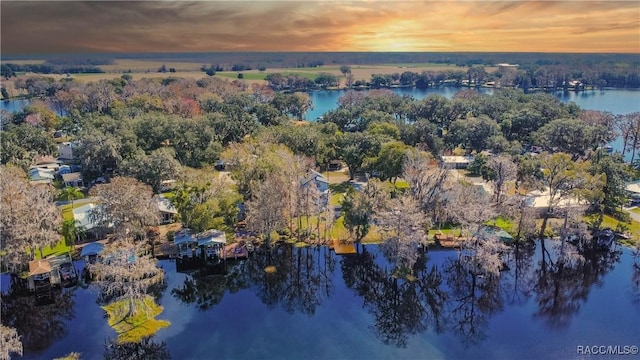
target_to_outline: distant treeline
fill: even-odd
[[[7,78],[14,76],[16,72],[29,72],[43,74],[57,74],[96,73],[103,73],[104,71],[97,66],[102,65],[108,65],[114,63],[113,59],[105,58],[95,58],[61,57],[47,60],[41,64],[22,64],[10,63],[2,64],[1,69],[3,77]]]

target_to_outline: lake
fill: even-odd
[[[338,256],[326,247],[300,248],[282,244],[273,249],[270,262],[265,254],[255,254],[245,261],[227,263],[227,275],[200,277],[177,271],[175,262],[164,260],[160,262],[166,273],[166,287],[157,292],[165,311],[156,318],[171,321],[170,327],[161,330],[147,342],[133,347],[110,348],[111,353],[130,360],[136,351],[140,359],[163,358],[157,354],[168,354],[174,359],[546,359],[580,358],[576,346],[623,346],[640,345],[640,269],[634,268],[632,254],[627,248],[588,254],[584,263],[562,267],[554,266],[553,244],[547,240],[545,248],[552,255],[543,259],[541,242],[521,247],[508,258],[509,269],[502,272],[499,280],[474,279],[456,267],[457,251],[430,251],[420,258],[414,270],[417,277],[413,282],[396,279],[391,275],[392,268],[376,245],[359,246],[357,255]],[[3,296],[3,312],[12,310],[27,345],[24,359],[51,359],[74,351],[82,353],[82,359],[102,359],[105,353],[107,339],[116,337],[96,300],[96,292],[80,287],[58,294],[55,305],[34,306],[29,297]],[[270,276],[263,271],[265,265],[275,265],[279,271]]]

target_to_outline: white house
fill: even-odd
[[[551,198],[549,194],[549,190],[548,188],[541,191],[537,190],[531,192],[526,195],[525,206],[542,211],[546,210],[548,208]],[[588,206],[589,202],[586,200],[581,200],[575,197],[564,196],[566,197],[561,197],[557,202],[555,207],[561,209],[575,207]]]
[[[73,142],[63,142],[58,145],[59,152],[60,154],[59,158],[67,160],[73,160],[74,158],[74,149],[77,148],[77,143]]]
[[[474,156],[466,155],[468,156],[442,156],[442,167],[450,169],[466,169],[470,163],[474,161]]]
[[[65,186],[80,187],[84,186],[84,184],[81,173],[77,172],[72,172],[74,173],[65,173],[61,174],[61,177],[63,182]]]
[[[153,198],[156,205],[161,215],[161,224],[166,224],[175,222],[175,216],[177,215],[177,211],[175,207],[171,203],[169,199],[157,195]]]
[[[31,168],[28,174],[30,182],[35,183],[51,183],[55,177],[53,173],[54,172],[49,170],[38,168]]]
[[[636,199],[640,199],[640,180],[638,180],[631,182],[627,183],[625,189],[631,198]]]
[[[314,170],[310,169],[308,172],[306,177],[301,180],[301,186],[303,189],[308,187],[312,181],[315,185],[315,186],[321,195],[321,203],[324,207],[328,204],[329,196],[329,182],[324,175]]]

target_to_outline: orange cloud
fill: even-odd
[[[0,5],[1,23],[1,51],[6,53],[126,52],[244,51],[457,51],[552,52],[611,52],[640,53],[640,4],[636,1],[533,1],[370,1],[344,2],[340,1],[178,2],[155,1],[131,2],[69,2],[63,1],[33,2],[1,1]]]

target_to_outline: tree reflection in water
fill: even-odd
[[[241,289],[252,288],[264,304],[271,308],[280,306],[289,313],[300,312],[309,315],[313,315],[323,299],[331,296],[333,290],[332,279],[336,261],[327,247],[309,247],[299,248],[286,244],[276,245],[269,248],[262,248],[245,261],[239,262],[229,262],[226,267],[227,271],[225,275],[202,276],[201,272],[195,272],[192,277],[185,279],[183,287],[171,289],[173,296],[188,304],[196,303],[200,310],[206,310],[220,302],[227,291],[234,293]],[[274,266],[277,270],[272,273],[264,271],[269,266]]]
[[[591,287],[602,282],[603,276],[619,262],[621,251],[614,249],[609,251],[581,250],[583,261],[559,261],[558,247],[537,242],[516,244],[502,257],[507,267],[506,271],[482,271],[482,266],[471,266],[454,252],[448,254],[435,265],[430,265],[428,253],[421,253],[412,269],[416,279],[407,280],[393,276],[394,267],[382,256],[378,247],[359,245],[357,254],[340,257],[340,265],[345,285],[363,299],[363,305],[373,316],[372,331],[383,343],[399,347],[406,347],[410,336],[431,330],[436,333],[451,331],[467,346],[479,343],[485,338],[490,317],[502,310],[505,304],[522,306],[533,297],[539,307],[534,316],[542,319],[550,327],[565,327],[586,300]],[[333,295],[334,287],[332,283],[336,257],[327,247],[296,247],[289,244],[277,244],[270,248],[262,248],[244,262],[228,262],[226,275],[202,276],[196,274],[186,279],[183,286],[172,290],[173,296],[202,310],[206,310],[219,303],[227,291],[232,293],[242,289],[251,289],[268,308],[280,307],[290,313],[298,312],[312,316],[325,300]],[[276,267],[275,273],[264,271],[269,266]],[[636,281],[637,288],[640,295],[640,281]],[[635,278],[640,278],[640,267]]]
[[[106,341],[104,347],[104,360],[167,360],[172,359],[164,341],[159,343],[153,342],[153,337],[148,337],[137,343],[119,343],[113,339]]]
[[[540,242],[541,256],[535,271],[537,281],[534,287],[535,297],[539,309],[533,316],[543,319],[546,324],[553,328],[566,328],[569,324],[572,317],[579,312],[580,307],[586,300],[591,288],[595,284],[601,287],[603,276],[608,272],[620,261],[621,251],[614,247],[604,250],[592,248],[586,248],[581,251],[582,258],[578,260],[568,260],[560,255],[556,247],[549,251],[550,243],[546,242]]]
[[[421,254],[413,269],[418,278],[414,281],[409,281],[392,276],[393,269],[384,269],[375,263],[375,255],[367,250],[366,246],[362,246],[362,251],[355,255],[343,257],[341,261],[343,276],[346,285],[364,299],[363,306],[368,308],[374,317],[373,331],[382,342],[400,347],[406,347],[408,336],[426,331],[430,325],[437,333],[443,330],[442,309],[447,296],[440,288],[442,281],[440,274],[435,267],[427,270],[424,254]]]
[[[40,351],[46,349],[55,341],[63,337],[66,333],[66,322],[74,317],[74,304],[72,291],[67,289],[57,290],[53,289],[51,298],[44,304],[37,303],[35,295],[18,291],[10,292],[2,295],[1,306],[1,320],[4,325],[15,328],[21,337],[25,352]]]
[[[449,298],[446,309],[449,328],[455,332],[466,346],[478,343],[486,337],[485,330],[488,322],[489,316],[501,310],[503,306],[503,299],[500,292],[500,274],[476,272],[471,270],[460,258],[449,258],[443,267],[443,275],[448,286]]]

